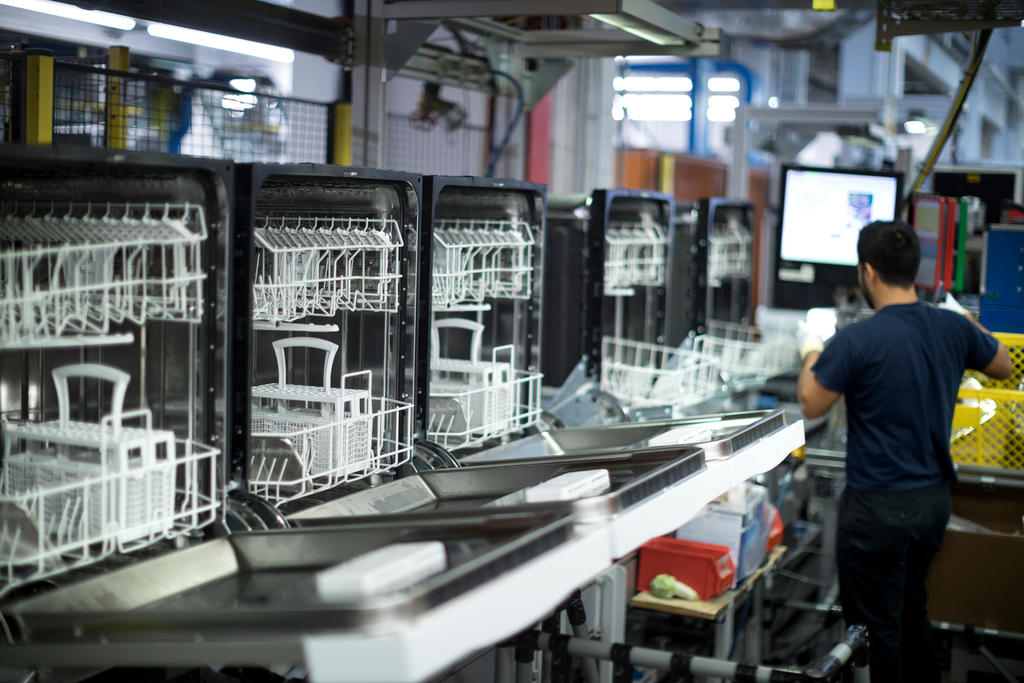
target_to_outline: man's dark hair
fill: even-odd
[[[877,271],[883,282],[892,286],[907,287],[913,285],[920,261],[920,247],[918,238],[911,227],[903,221],[875,221],[865,226],[860,232],[857,247],[858,258],[861,263],[868,263]]]

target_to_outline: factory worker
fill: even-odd
[[[919,239],[906,223],[878,221],[864,227],[858,238],[858,275],[861,291],[877,315],[841,329],[824,350],[820,340],[806,334],[802,340],[803,365],[798,381],[798,397],[805,416],[821,417],[841,395],[845,396],[848,430],[845,489],[840,501],[836,551],[843,613],[848,624],[865,623],[868,627],[872,683],[895,681],[939,681],[938,657],[926,611],[925,580],[934,555],[939,550],[952,505],[947,483],[956,479],[949,448],[954,403],[965,368],[976,369],[996,379],[1010,378],[1013,367],[1006,347],[967,317],[917,301],[913,283],[920,259]]]

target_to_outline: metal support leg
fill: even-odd
[[[496,650],[495,663],[495,683],[513,683],[515,676],[515,670],[514,649],[511,647],[498,647]]]
[[[725,609],[715,622],[714,629],[713,657],[717,659],[725,660],[729,659],[735,624],[735,603],[730,601]],[[721,683],[722,679],[710,679],[710,683]]]
[[[750,616],[747,621],[744,634],[745,642],[745,661],[753,663],[761,660],[762,631],[764,584],[763,577],[755,581],[748,598],[752,601],[750,607]]]

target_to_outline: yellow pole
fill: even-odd
[[[127,120],[125,114],[126,108],[123,103],[123,78],[118,76],[109,76],[107,80],[106,115],[106,137],[107,147],[113,149],[125,149],[127,138]],[[130,53],[128,47],[120,46],[114,46],[109,49],[108,62],[108,68],[113,71],[120,71],[127,72],[130,67]]]
[[[346,166],[352,164],[352,104],[339,102],[334,104],[333,133],[329,162],[333,164]]]
[[[674,155],[666,153],[661,153],[659,161],[659,191],[669,195],[674,196],[675,192],[674,178],[675,164],[675,159]]]
[[[26,144],[43,145],[52,144],[53,132],[54,60],[52,54],[29,51],[26,55],[26,92],[25,115],[25,140]]]

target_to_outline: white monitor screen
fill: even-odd
[[[785,192],[782,217],[780,255],[781,260],[848,266],[855,266],[857,262],[856,246],[860,230],[865,225],[876,220],[893,220],[896,211],[898,182],[896,178],[854,173],[799,169],[786,169]]]

